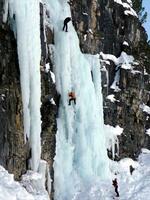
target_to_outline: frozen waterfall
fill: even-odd
[[[41,49],[40,38],[40,29],[39,0],[6,0],[4,6],[5,12],[3,17],[3,21],[6,22],[7,18],[8,10],[9,7],[9,12],[10,18],[14,20],[16,24],[15,23],[17,38],[17,43],[19,62],[21,82],[22,99],[23,103],[24,123],[24,127],[25,139],[28,138],[29,140],[32,154],[31,161],[31,167],[34,171],[38,170],[40,158],[41,150],[41,143],[40,139],[41,127],[41,117],[40,112],[41,102],[40,97],[41,99],[41,91],[40,68]]]
[[[109,162],[107,157],[105,135],[104,131],[103,110],[103,106],[101,90],[100,68],[99,55],[85,55],[81,53],[79,46],[79,41],[76,33],[71,23],[69,25],[69,32],[67,33],[62,31],[63,21],[66,17],[71,16],[70,8],[66,0],[44,0],[47,4],[50,14],[51,24],[54,28],[55,42],[55,67],[56,83],[57,89],[61,96],[60,102],[59,115],[57,121],[57,125],[58,129],[56,139],[56,155],[54,165],[55,200],[70,200],[75,198],[75,194],[80,190],[96,180],[100,180],[109,178]],[[31,168],[37,172],[39,165],[41,148],[40,141],[41,124],[40,115],[40,108],[41,104],[40,99],[41,94],[40,71],[40,37],[39,0],[6,0],[4,20],[6,21],[8,9],[11,17],[15,17],[19,63],[21,75],[21,82],[24,116],[24,130],[25,134],[29,139],[32,151]],[[77,98],[77,104],[68,106],[68,92],[75,91]]]
[[[56,138],[56,155],[54,165],[55,176],[54,180],[55,186],[55,200],[71,200],[76,192],[86,185],[97,178],[104,179],[108,178],[109,174],[109,165],[106,150],[103,115],[103,107],[101,90],[100,69],[99,59],[98,56],[86,55],[82,54],[79,47],[79,41],[76,33],[70,22],[69,27],[69,32],[62,32],[63,21],[66,17],[71,16],[70,8],[66,1],[58,0],[48,0],[51,19],[51,23],[54,27],[55,43],[55,67],[56,83],[57,89],[61,96],[59,114],[57,121],[58,132]],[[77,97],[77,101],[76,105],[68,106],[68,92],[73,91],[75,91]]]

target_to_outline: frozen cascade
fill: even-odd
[[[69,32],[67,33],[62,31],[63,21],[66,17],[71,16],[70,10],[69,6],[65,0],[47,0],[51,18],[51,23],[54,27],[55,39],[55,66],[56,83],[57,89],[61,95],[59,114],[57,122],[58,131],[56,138],[56,155],[54,164],[55,176],[55,200],[70,200],[74,198],[75,193],[83,187],[88,187],[89,184],[97,179],[107,179],[109,176],[109,164],[107,156],[104,131],[103,110],[102,98],[100,84],[101,86],[99,56],[85,55],[80,52],[78,37],[71,23],[69,25]],[[75,91],[77,98],[77,104],[75,105],[68,106],[68,92],[73,91]],[[92,70],[92,76],[90,75]]]
[[[30,143],[32,154],[31,163],[31,167],[34,171],[38,170],[40,158],[41,150],[41,143],[40,139],[41,127],[41,117],[40,112],[41,102],[40,97],[41,99],[41,92],[40,69],[41,48],[40,43],[40,31],[39,0],[6,0],[4,5],[5,13],[3,19],[5,23],[7,19],[8,7],[9,9],[9,13],[11,18],[15,18],[16,23],[18,55],[19,59],[19,62],[21,81],[22,99],[23,103],[24,123],[24,127],[25,139],[28,138]]]

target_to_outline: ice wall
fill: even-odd
[[[62,31],[63,21],[66,17],[71,16],[71,15],[69,6],[65,0],[47,0],[50,12],[51,22],[54,28],[55,44],[55,66],[56,84],[58,92],[61,94],[59,114],[57,121],[58,132],[56,138],[56,154],[54,166],[55,174],[54,182],[55,184],[55,200],[71,200],[77,191],[84,187],[85,187],[96,179],[107,179],[109,176],[109,167],[106,149],[104,127],[102,97],[101,91],[100,68],[99,60],[98,56],[85,55],[80,52],[78,37],[70,21],[68,33]],[[68,106],[68,92],[73,91],[75,91],[77,98],[77,104],[75,105]]]
[[[17,43],[19,62],[21,82],[22,99],[23,103],[24,123],[24,127],[25,139],[28,138],[30,143],[32,155],[31,160],[31,167],[34,171],[38,170],[40,158],[41,150],[40,138],[41,128],[41,117],[40,113],[41,99],[40,101],[41,95],[40,67],[41,48],[40,43],[40,21],[39,0],[6,0],[4,7],[5,11],[3,19],[5,23],[7,19],[8,9],[9,11],[10,18],[13,18],[16,23]]]

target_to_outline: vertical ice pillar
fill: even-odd
[[[9,0],[9,10],[16,23],[17,39],[18,56],[19,60],[20,73],[21,85],[22,97],[23,105],[24,123],[24,127],[25,139],[28,138],[30,143],[31,151],[32,155],[31,156],[31,166],[32,170],[36,171],[38,170],[41,152],[41,143],[40,139],[41,129],[41,117],[40,113],[41,101],[41,91],[40,68],[41,49],[40,38],[40,19],[39,0]],[[7,8],[7,4],[6,7]]]
[[[61,95],[59,114],[57,124],[58,131],[56,137],[56,153],[54,165],[55,174],[55,199],[60,200],[68,200],[73,199],[74,194],[83,187],[87,187],[97,179],[101,180],[109,178],[109,163],[106,149],[104,125],[103,114],[103,102],[101,90],[100,67],[99,57],[91,55],[83,55],[80,50],[78,36],[71,23],[68,23],[69,28],[67,33],[62,30],[63,22],[66,17],[71,16],[70,8],[66,0],[56,0],[54,4],[54,0],[48,0],[51,17],[51,21],[54,28],[55,38],[55,67],[56,83],[57,89]],[[68,106],[68,91],[75,91],[76,97],[76,106],[72,102],[71,106]],[[93,80],[91,74],[91,70],[93,74]]]

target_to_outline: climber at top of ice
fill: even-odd
[[[68,93],[68,95],[70,99],[69,100],[69,104],[67,105],[71,105],[71,101],[74,101],[74,104],[76,104],[76,98],[75,93],[71,91],[71,92]]]
[[[71,17],[66,17],[68,18],[65,18],[64,22],[63,31],[66,30],[64,31],[68,32],[68,22],[71,21]]]

